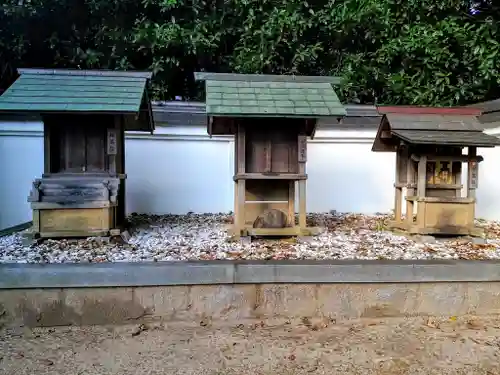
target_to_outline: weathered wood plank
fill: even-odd
[[[303,134],[298,136],[298,162],[301,163],[305,163],[307,160],[307,140],[306,135],[303,135]]]
[[[394,207],[395,221],[400,222],[402,218],[402,188],[396,187],[395,190]],[[396,154],[395,182],[398,184],[402,182],[402,176],[405,170],[402,166],[402,160],[404,157],[402,154],[402,150],[398,150]]]
[[[476,194],[476,190],[478,185],[478,163],[472,160],[468,164],[468,177],[467,182],[468,192],[467,196],[470,198],[475,198]],[[468,154],[469,159],[476,157],[477,151],[477,147],[469,147]]]
[[[245,128],[243,124],[239,123],[238,125],[237,136],[237,148],[238,174],[242,174],[246,172],[246,150],[245,132]]]
[[[481,156],[477,156],[457,155],[433,155],[429,154],[421,155],[412,154],[411,157],[413,161],[419,161],[421,156],[426,156],[428,162],[456,161],[465,163],[471,161],[481,162],[485,159]]]
[[[426,187],[427,158],[424,154],[420,159],[418,163],[417,184],[417,196],[421,197],[425,197]]]
[[[267,180],[265,179],[274,180],[306,180],[308,176],[304,174],[300,174],[282,173],[283,174],[275,173],[270,173],[266,174],[264,173],[244,173],[242,174],[238,174],[233,177],[234,181],[241,180],[247,180],[256,179]]]
[[[411,196],[407,196],[406,198],[407,200],[411,200],[417,202],[423,202],[444,203],[450,203],[469,204],[475,202],[475,198],[466,198],[460,197],[462,198],[452,197],[427,197]]]
[[[299,182],[298,180],[299,200],[299,227],[302,228],[306,228],[307,225],[306,220],[306,181],[304,180],[300,180]]]

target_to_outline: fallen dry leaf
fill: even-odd
[[[40,362],[45,365],[50,366],[51,366],[55,363],[52,360],[48,359],[42,359]]]
[[[303,324],[307,327],[311,327],[312,325],[310,319],[307,317],[302,317],[301,320],[302,324]]]
[[[426,326],[432,328],[439,329],[439,323],[433,318],[428,318],[426,322]]]
[[[482,344],[484,343],[472,337],[469,337],[470,340],[477,344],[483,345]]]
[[[148,329],[148,328],[145,324],[141,324],[135,328],[132,333],[133,338],[134,337],[137,336]]]
[[[466,324],[467,328],[470,329],[475,330],[479,330],[484,328],[484,325],[481,323],[475,320],[469,320]]]

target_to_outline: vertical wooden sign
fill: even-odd
[[[470,180],[470,189],[477,189],[478,187],[478,163],[475,161],[470,161],[468,164]]]
[[[298,161],[299,163],[303,163],[307,161],[307,139],[305,135],[299,135],[298,140]]]
[[[268,173],[272,171],[272,158],[271,160],[272,152],[272,143],[270,139],[264,141],[264,154],[265,160],[264,173]]]
[[[116,155],[117,153],[117,130],[115,129],[108,129],[107,134],[107,155]]]

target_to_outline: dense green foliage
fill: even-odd
[[[481,12],[472,16],[470,1],[452,0],[323,0],[309,3],[304,0],[126,0],[4,0],[0,10],[0,87],[6,87],[15,77],[15,69],[19,67],[58,67],[153,70],[155,99],[171,99],[177,95],[190,99],[200,99],[200,85],[193,80],[193,71],[285,73],[339,75],[345,78],[342,94],[344,100],[365,103],[448,105],[461,104],[500,97],[500,10],[487,2],[480,4]]]

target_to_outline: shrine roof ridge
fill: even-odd
[[[47,75],[75,76],[90,76],[113,77],[151,79],[152,77],[152,72],[142,71],[126,71],[104,70],[90,70],[68,69],[49,69],[27,68],[18,69],[19,74]]]
[[[290,75],[259,74],[249,74],[227,73],[196,72],[195,72],[195,80],[200,81],[209,81],[207,80],[220,81],[257,82],[286,82],[309,83],[328,83],[338,85],[342,83],[342,79],[340,77],[328,76],[312,76]]]
[[[480,108],[470,107],[441,107],[419,106],[385,106],[381,105],[377,106],[377,110],[381,115],[393,113],[396,114],[413,115],[439,115],[443,116],[448,115],[453,115],[458,116],[462,115],[467,116],[479,116],[482,112]]]

